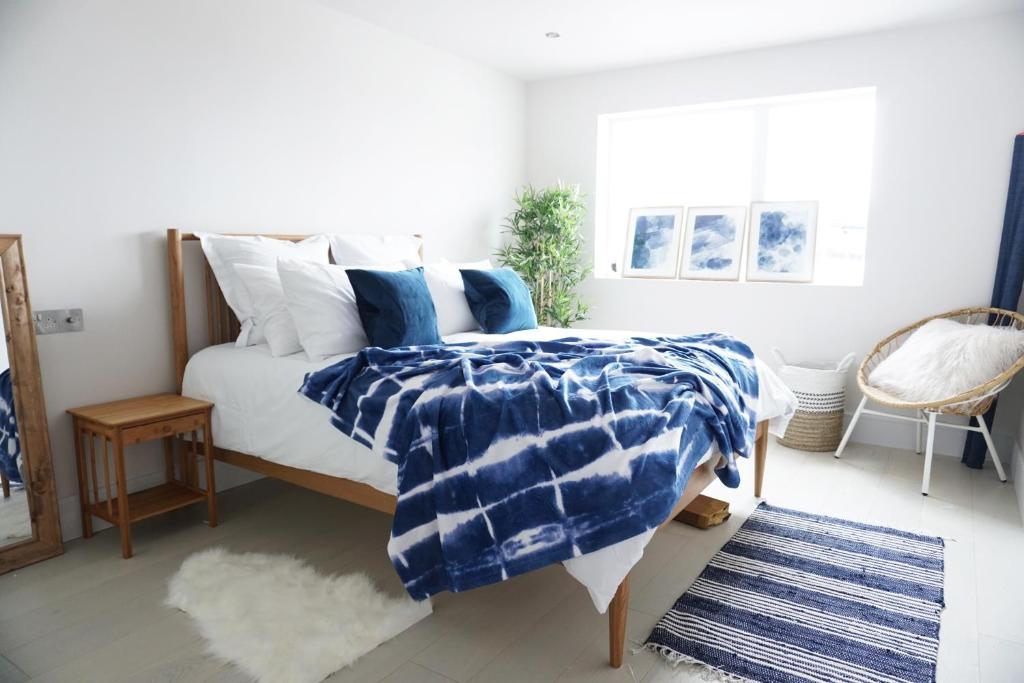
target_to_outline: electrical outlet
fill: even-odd
[[[78,332],[84,330],[84,319],[82,309],[59,309],[55,310],[36,311],[33,316],[37,335],[41,335],[72,332]]]

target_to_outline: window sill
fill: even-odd
[[[616,273],[593,273],[592,279],[602,281],[634,281],[645,282],[682,283],[702,285],[737,286],[758,286],[811,287],[848,288],[863,287],[863,278],[855,281],[848,279],[822,280],[806,282],[761,281],[739,280],[692,279],[647,277],[626,277]]]

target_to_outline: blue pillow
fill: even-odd
[[[460,270],[463,279],[467,301],[473,315],[484,331],[491,334],[500,334],[529,329],[535,329],[538,325],[530,291],[519,275],[509,267],[489,270]]]
[[[385,348],[442,343],[438,330],[435,308],[423,275],[423,267],[400,271],[383,271],[352,269],[346,271],[354,291],[358,312],[370,345]]]

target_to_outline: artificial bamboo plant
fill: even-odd
[[[497,254],[501,264],[517,271],[530,289],[539,324],[560,327],[565,327],[586,317],[588,308],[577,292],[577,288],[591,270],[583,264],[583,240],[580,229],[586,210],[579,186],[560,183],[540,190],[527,185],[516,197],[517,208],[508,218],[504,229],[512,238]]]

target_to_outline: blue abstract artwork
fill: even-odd
[[[688,232],[682,272],[682,276],[703,279],[738,279],[745,224],[745,207],[710,207],[708,208],[690,209],[687,226]]]
[[[735,261],[734,247],[736,240],[737,228],[735,222],[730,216],[722,215],[702,215],[695,218],[694,225],[694,234],[691,249],[691,268],[695,270],[724,270],[732,267]]]
[[[768,211],[761,215],[758,245],[758,268],[763,271],[789,273],[802,270],[807,240],[807,226],[804,218],[781,211]]]
[[[664,212],[650,213],[635,210],[631,216],[631,238],[627,263],[627,273],[674,277],[677,257],[682,210],[671,209]]]
[[[674,217],[669,215],[657,215],[653,216],[641,216],[637,218],[633,244],[631,267],[635,269],[656,269],[664,265],[671,255],[675,225]]]
[[[752,260],[751,266],[756,275],[772,279],[797,281],[810,279],[814,257],[814,235],[816,215],[816,206],[810,202],[773,206],[768,204],[754,214],[757,221],[756,261]]]

